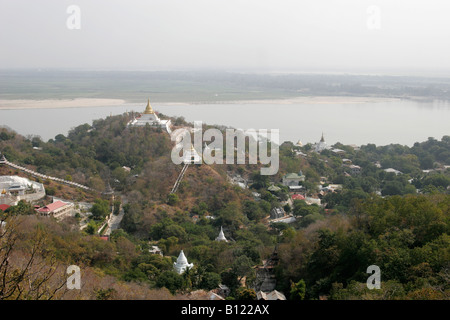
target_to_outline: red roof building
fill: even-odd
[[[305,200],[305,197],[303,195],[299,194],[294,194],[291,196],[292,200]]]
[[[73,207],[74,205],[71,203],[67,203],[60,201],[56,201],[52,203],[38,209],[35,211],[42,215],[47,215],[45,216],[51,215],[57,218],[63,215],[67,214],[72,213]]]
[[[0,211],[6,211],[6,208],[7,210],[10,206],[6,204],[0,204]]]

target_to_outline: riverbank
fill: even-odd
[[[126,103],[126,101],[121,99],[103,99],[81,98],[74,99],[56,99],[34,100],[26,100],[22,99],[14,100],[5,100],[7,99],[0,100],[0,110],[34,109],[75,108],[95,107],[110,106],[120,106]]]
[[[122,99],[105,99],[83,98],[78,98],[74,99],[56,99],[30,100],[20,99],[14,100],[0,99],[0,110],[36,109],[74,108],[101,107],[122,106],[128,103],[135,104]],[[353,104],[385,102],[393,102],[402,100],[397,98],[373,97],[336,96],[304,96],[295,98],[279,99],[243,100],[207,102],[204,104],[239,104],[243,105],[250,104],[278,104],[282,105],[297,104]],[[197,105],[202,103],[196,102],[151,102],[154,107],[163,106],[170,106]],[[142,105],[147,104],[143,100]]]

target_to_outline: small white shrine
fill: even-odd
[[[182,274],[186,269],[190,269],[193,267],[193,263],[191,263],[189,264],[185,255],[184,254],[183,250],[182,249],[175,263],[174,261],[174,267],[175,271],[179,274]]]
[[[223,241],[227,242],[228,241],[225,237],[224,235],[223,228],[221,227],[218,237],[214,240],[219,241]]]

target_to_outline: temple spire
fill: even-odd
[[[144,114],[154,114],[154,112],[150,104],[149,100],[148,98],[148,102],[146,108],[144,112]]]
[[[325,142],[323,134],[323,131],[322,134],[320,142]]]

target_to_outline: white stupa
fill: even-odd
[[[200,164],[202,163],[202,159],[200,155],[194,147],[192,144],[190,150],[183,151],[183,163],[188,164]]]
[[[181,274],[187,269],[189,269],[193,267],[193,263],[191,263],[189,264],[185,255],[184,254],[183,250],[182,249],[175,263],[174,261],[174,267],[175,271],[179,274]]]
[[[218,236],[215,240],[218,241],[223,241],[227,242],[227,240],[224,235],[222,226],[220,232]]]

